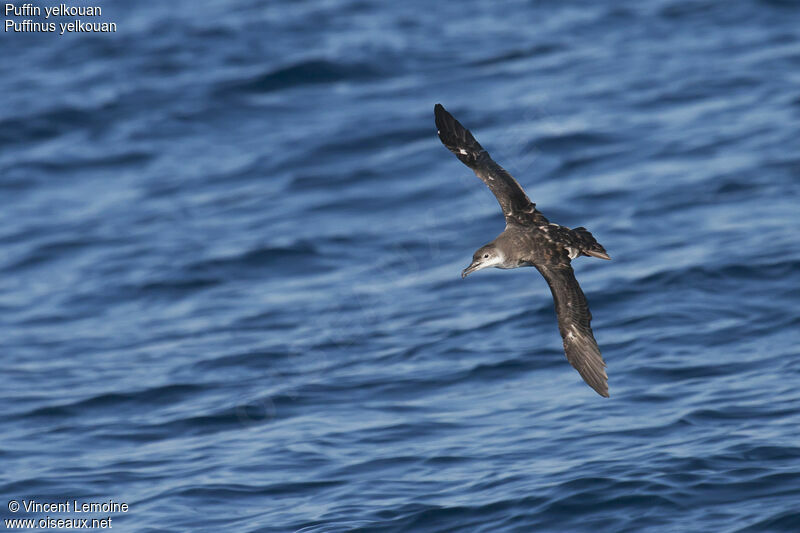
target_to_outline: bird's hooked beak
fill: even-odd
[[[478,260],[474,260],[466,269],[463,270],[461,275],[462,279],[466,278],[469,274],[473,272],[482,268],[482,262]]]

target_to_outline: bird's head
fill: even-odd
[[[462,271],[462,279],[473,272],[487,268],[499,266],[504,263],[504,256],[500,249],[495,244],[491,243],[480,248],[474,253],[472,262],[467,268]]]

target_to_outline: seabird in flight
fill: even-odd
[[[505,230],[494,240],[476,251],[471,264],[462,272],[462,279],[473,272],[490,267],[509,269],[533,265],[546,280],[552,292],[560,331],[567,360],[579,373],[586,383],[602,396],[609,397],[605,365],[590,325],[591,315],[586,298],[575,277],[570,261],[580,256],[589,256],[610,260],[609,256],[588,230],[582,227],[572,229],[552,223],[539,212],[516,180],[492,159],[488,153],[464,127],[439,103],[434,108],[436,125],[441,142],[478,176],[489,188],[498,200],[506,220]]]

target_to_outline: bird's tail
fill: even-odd
[[[602,245],[598,243],[592,234],[585,227],[579,227],[572,230],[578,237],[581,243],[581,250],[584,255],[596,257],[602,259],[609,260],[611,259]]]
[[[434,109],[437,132],[443,144],[463,162],[468,166],[473,167],[480,153],[484,151],[483,147],[478,143],[469,130],[465,128],[440,104],[436,104]]]

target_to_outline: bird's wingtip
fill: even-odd
[[[609,389],[607,379],[603,381],[599,382],[587,380],[584,377],[584,380],[589,386],[592,389],[599,395],[605,398],[610,398]]]

